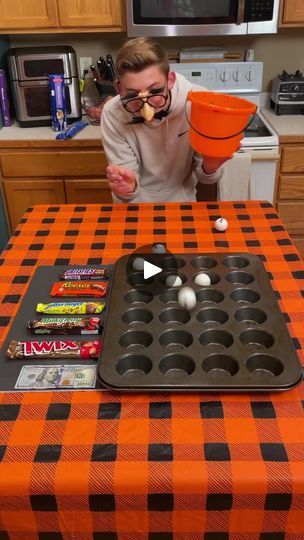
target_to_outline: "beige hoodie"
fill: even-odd
[[[132,170],[136,173],[137,185],[135,192],[127,196],[119,198],[113,195],[114,202],[184,202],[196,200],[196,185],[198,181],[205,183],[213,183],[221,177],[222,169],[211,175],[204,174],[201,167],[202,162],[201,157],[194,152],[189,143],[189,126],[185,112],[185,104],[189,90],[200,91],[207,89],[192,84],[182,75],[176,73],[176,81],[172,90],[172,100],[169,115],[161,120],[155,120],[139,124],[128,124],[132,118],[130,114],[122,108],[120,96],[116,96],[105,104],[101,118],[101,132],[104,149],[109,163],[121,166]],[[191,105],[188,101],[187,108]]]

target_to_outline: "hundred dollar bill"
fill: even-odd
[[[53,388],[74,388],[78,389],[85,388],[94,388],[96,382],[97,366],[93,365],[34,365],[25,365],[22,368],[15,386],[16,389],[23,389],[27,390]]]

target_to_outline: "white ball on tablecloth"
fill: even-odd
[[[152,248],[152,253],[155,254],[160,254],[165,253],[167,252],[166,247],[162,244],[154,244]]]
[[[215,222],[215,226],[216,230],[223,232],[224,231],[228,228],[228,223],[226,219],[221,217],[222,218],[218,218]]]

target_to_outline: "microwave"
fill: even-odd
[[[276,33],[278,28],[279,0],[144,0],[126,0],[127,16],[127,31],[129,36],[167,36],[196,36],[254,34],[261,34]]]
[[[51,126],[51,113],[49,83],[48,73],[54,73],[63,74],[64,78],[67,113],[67,120],[68,124],[80,119],[82,115],[76,54],[73,48],[69,46],[47,46],[43,47],[34,47],[12,48],[7,50],[7,61],[11,92],[13,100],[16,118],[20,127]]]

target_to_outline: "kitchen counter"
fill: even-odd
[[[95,126],[90,124],[71,139],[66,141],[59,141],[55,139],[57,132],[54,132],[50,126],[26,128],[20,128],[16,122],[11,127],[7,127],[0,129],[0,141],[1,147],[11,147],[13,142],[13,146],[26,146],[55,146],[62,147],[67,146],[71,147],[76,146],[84,146],[88,145],[92,146],[92,141],[94,141],[94,145],[101,146],[101,138],[100,127],[99,125]]]
[[[265,107],[261,109],[261,113],[274,129],[278,135],[280,143],[304,143],[304,119],[303,115],[283,115],[279,116],[275,114],[273,110]]]

